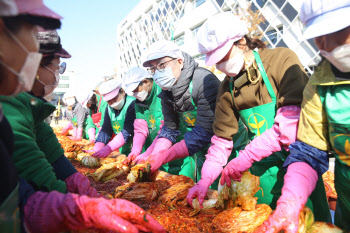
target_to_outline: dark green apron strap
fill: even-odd
[[[259,55],[257,51],[253,50],[254,56],[256,60],[258,67],[261,73],[262,77],[267,89],[270,96],[272,100],[272,102],[276,102],[276,96],[270,83],[265,70]]]
[[[325,204],[327,200],[324,183],[322,177],[320,177],[317,182],[314,190],[310,196],[309,199],[310,199],[312,203],[313,211],[315,217],[315,221],[320,221],[332,223],[332,221],[329,206]]]

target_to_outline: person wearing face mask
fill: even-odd
[[[11,127],[3,113],[0,104],[0,183],[1,187],[0,198],[0,232],[64,232],[72,230],[84,230],[92,227],[120,232],[136,232],[140,231],[165,232],[162,226],[142,209],[129,201],[117,199],[109,200],[102,198],[92,198],[75,194],[64,194],[54,191],[50,192],[34,191],[33,187],[22,178],[18,176],[12,157],[14,142],[14,138]],[[54,29],[60,27],[60,16],[48,8],[39,0],[0,0],[0,87],[6,86],[6,88],[0,88],[0,102],[6,102],[22,91],[30,91],[32,83],[36,76],[36,70],[32,70],[25,64],[34,64],[30,55],[28,59],[28,53],[38,53],[38,46],[36,38],[36,24],[49,29]],[[24,53],[17,43],[12,40],[14,36],[28,50]],[[35,65],[37,70],[40,62],[40,58]],[[94,211],[90,210],[92,206],[98,206]]]
[[[22,93],[2,103],[3,113],[7,118],[13,130],[15,144],[15,149],[13,153],[13,158],[17,170],[21,176],[33,185],[36,189],[48,191],[55,190],[64,193],[68,191],[93,196],[97,196],[97,191],[91,187],[88,178],[78,172],[64,155],[64,152],[52,128],[43,120],[54,112],[55,107],[42,98],[51,93],[57,85],[59,78],[58,73],[61,68],[58,64],[61,57],[69,58],[70,54],[63,49],[56,31],[40,29],[36,36],[40,46],[39,51],[43,55],[37,72],[33,74],[36,78],[30,92]],[[22,43],[14,34],[10,34],[16,43]],[[26,47],[23,44],[19,47]]]
[[[87,152],[96,152],[91,156],[102,158],[106,157],[115,150],[119,150],[120,153],[128,155],[130,152],[134,131],[135,111],[135,98],[127,95],[122,87],[122,80],[118,79],[112,79],[102,83],[100,86],[99,91],[103,98],[108,104],[104,117],[104,122],[96,140],[93,150]]]
[[[216,68],[223,72],[227,75],[220,88],[218,96],[213,127],[214,134],[212,142],[220,142],[220,149],[215,143],[208,149],[208,154],[222,154],[221,158],[228,158],[232,147],[233,137],[238,131],[238,123],[241,119],[247,127],[251,141],[239,154],[236,158],[230,161],[224,169],[219,168],[211,173],[211,181],[221,174],[221,185],[231,185],[231,179],[240,181],[243,172],[249,170],[254,175],[259,176],[261,189],[256,194],[258,204],[262,203],[270,205],[272,209],[276,209],[276,203],[281,194],[281,189],[283,185],[283,178],[286,172],[282,167],[289,153],[289,145],[295,141],[300,112],[300,105],[303,99],[302,92],[307,82],[308,78],[296,54],[288,48],[267,49],[265,44],[259,40],[249,38],[247,24],[231,12],[226,12],[215,15],[208,19],[198,31],[198,46],[201,53],[206,54],[206,65],[212,65],[216,64]],[[322,176],[317,183],[317,190],[308,202],[308,206],[314,211],[316,219],[322,221],[330,221],[330,213],[327,202]],[[192,199],[197,197],[201,203],[207,191],[207,186],[198,184],[189,191],[188,202],[192,204]],[[310,167],[306,166],[302,168],[308,171]]]
[[[108,105],[106,101],[104,101],[102,97],[94,90],[92,95],[90,99],[88,100],[86,105],[89,110],[90,115],[93,121],[93,122],[98,129],[100,129],[103,124],[105,111]]]
[[[335,188],[338,196],[334,219],[334,224],[350,233],[350,130],[350,102],[349,98],[350,88],[350,21],[345,19],[350,15],[350,1],[346,0],[337,1],[319,0],[303,0],[299,19],[305,24],[304,39],[313,39],[320,52],[326,59],[319,64],[314,73],[310,78],[305,88],[297,137],[297,141],[290,145],[290,154],[283,166],[287,169],[282,190],[282,195],[278,200],[276,209],[256,232],[278,232],[282,229],[289,233],[298,232],[298,216],[306,201],[315,188],[317,179],[328,169],[328,152],[332,151],[335,156]]]
[[[167,163],[166,171],[172,174],[180,174],[190,177],[195,181],[200,180],[203,163],[206,161],[205,154],[210,143],[210,139],[213,135],[212,126],[214,119],[214,115],[216,99],[220,83],[216,76],[206,69],[199,67],[192,57],[186,53],[182,52],[175,44],[169,41],[158,41],[151,45],[145,55],[143,66],[147,68],[157,85],[161,86],[162,92],[157,96],[161,99],[162,113],[164,117],[164,124],[158,137],[147,150],[146,153],[137,156],[135,160],[139,163],[143,163],[147,161],[151,164],[152,173]],[[213,184],[213,188],[217,188],[217,184]]]
[[[161,100],[158,96],[162,89],[154,82],[150,74],[145,69],[137,67],[129,69],[123,78],[123,83],[128,94],[136,98],[135,107],[136,118],[134,122],[134,133],[132,149],[128,157],[130,161],[135,160],[136,157],[141,154],[143,148],[149,148],[147,154],[152,149],[152,143],[156,138],[160,129],[163,118],[161,104]]]
[[[73,136],[69,138],[75,141],[80,141],[83,139],[88,139],[90,143],[94,143],[95,141],[96,132],[98,131],[97,127],[95,126],[87,108],[85,104],[90,96],[84,95],[82,96],[86,96],[81,99],[81,103],[78,102],[74,91],[65,94],[64,99],[68,107],[69,112],[68,117],[69,122],[67,124],[62,130],[61,134],[66,136],[70,129],[73,129]]]

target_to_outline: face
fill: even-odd
[[[2,19],[0,19],[0,58],[2,62],[6,64],[10,67],[19,73],[25,61],[27,56],[27,52],[22,49],[9,35],[9,34],[6,30],[5,25]],[[37,31],[37,27],[24,21],[20,21],[18,25],[18,30],[12,32],[17,38],[25,47],[29,52],[38,52],[39,48],[38,42],[36,38]],[[9,95],[13,93],[19,84],[15,75],[0,64],[0,95]]]
[[[179,77],[182,69],[183,69],[183,60],[181,59],[176,59],[169,57],[164,57],[154,60],[150,61],[150,67],[147,69],[154,72],[158,70],[156,69],[161,70],[169,67],[173,70],[172,71],[174,77]]]
[[[320,50],[324,50],[328,52],[330,52],[334,50],[337,47],[341,45],[348,44],[350,44],[350,26],[348,26],[348,27],[339,31],[329,34],[321,36],[314,38],[314,41],[317,46]]]
[[[112,99],[106,102],[110,105],[112,105],[117,102],[121,100],[125,97],[125,93],[123,89],[120,89],[118,95]]]
[[[37,74],[37,78],[34,83],[32,91],[37,96],[43,96],[45,91],[44,88],[44,84],[48,85],[52,85],[56,83],[56,78],[54,73],[59,69],[60,58],[59,57],[55,57],[49,64],[40,64]],[[38,78],[41,82],[37,81]]]
[[[133,93],[135,93],[140,92],[144,90],[149,92],[149,94],[152,88],[151,87],[151,81],[147,79],[144,79],[137,87],[134,91],[133,89]]]
[[[223,62],[228,61],[229,59],[234,57],[237,52],[244,53],[242,52],[247,50],[246,41],[244,37],[240,40],[239,40],[238,44],[235,44],[235,42],[229,51],[217,64],[219,64]]]

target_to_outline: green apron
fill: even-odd
[[[205,156],[207,153],[210,143],[209,144],[193,155],[195,156],[185,158],[183,165],[187,165],[188,168],[187,173],[193,174],[193,178],[196,183],[201,179],[201,171],[206,158]],[[194,106],[194,110],[178,113],[180,121],[179,128],[181,134],[178,138],[178,141],[183,140],[185,132],[191,131],[195,125],[197,114],[197,108],[193,100],[192,96],[192,92],[193,86],[191,81],[189,88],[191,96],[192,105]],[[239,149],[243,149],[248,142],[247,133],[246,129],[242,122],[239,122],[239,131],[233,138],[234,143],[234,148],[228,160],[229,161],[236,157],[238,154]],[[219,178],[217,178],[210,187],[212,189],[218,190]],[[195,166],[195,170],[193,170],[193,163]]]
[[[199,180],[198,175],[198,167],[196,162],[201,163],[196,157],[203,156],[205,155],[208,147],[204,147],[201,151],[196,153],[194,156],[187,156],[186,158],[180,159],[175,160],[163,165],[162,169],[163,169],[171,174],[179,175],[183,175],[187,176],[191,178],[196,182]],[[183,139],[184,139],[184,134],[189,131],[191,131],[195,124],[197,113],[197,108],[195,107],[195,109],[191,111],[181,112],[178,113],[179,119],[179,130],[181,134],[177,139],[177,143]],[[189,87],[191,95],[191,99],[193,106],[195,106],[192,97],[192,80]]]
[[[318,91],[325,110],[327,115],[329,131],[329,139],[336,159],[335,164],[335,187],[338,195],[335,213],[335,225],[336,225],[350,232],[350,153],[350,124],[349,115],[350,103],[349,99],[350,93],[350,85],[337,85],[333,86],[318,86]]]
[[[263,188],[256,193],[255,197],[258,197],[258,204],[268,204],[272,209],[276,208],[277,201],[281,195],[281,191],[284,183],[284,176],[286,172],[283,168],[283,164],[289,153],[284,150],[274,153],[268,157],[254,163],[250,169],[252,174],[260,177],[260,187]],[[273,126],[276,113],[277,105],[276,96],[270,83],[264,68],[258,52],[254,51],[253,50],[255,59],[262,77],[272,101],[271,103],[266,104],[239,111],[239,114],[242,120],[247,127],[250,139],[253,140],[256,136],[260,136],[265,131]],[[318,181],[314,191],[306,205],[314,212],[316,221],[330,221],[330,212],[327,203],[327,199],[322,176]],[[233,82],[230,82],[230,89],[233,97]]]
[[[84,139],[88,139],[89,141],[88,129],[93,128],[97,129],[96,130],[95,136],[96,135],[97,135],[99,129],[97,128],[93,122],[93,121],[90,115],[88,115],[85,119],[84,123],[83,124],[83,132],[82,136]],[[77,127],[77,122],[76,115],[72,120],[71,118],[71,123],[75,126],[73,127]]]
[[[111,122],[112,127],[115,134],[116,135],[122,131],[127,112],[129,106],[135,99],[135,98],[128,96],[126,96],[125,104],[124,105],[118,116],[116,116],[114,109],[108,105],[108,112]],[[120,148],[119,147],[119,152],[126,155],[130,154],[132,146],[132,140],[128,140],[130,141],[126,143]]]
[[[19,200],[19,184],[17,184],[17,185],[0,207],[0,232],[13,232],[13,233],[17,232],[19,233],[21,229],[20,225],[20,221]]]
[[[158,96],[162,90],[161,89],[154,81],[151,93],[149,97],[142,102],[143,105],[135,104],[136,119],[142,119],[146,121],[148,126],[149,132],[149,134],[145,142],[144,149],[146,149],[152,144],[154,139],[157,137],[159,129],[160,129],[161,121],[163,118],[161,102],[161,100]]]

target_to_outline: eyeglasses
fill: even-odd
[[[52,63],[48,63],[51,65],[57,68],[58,68],[59,73],[62,74],[65,72],[66,68],[66,66],[67,66],[65,62],[63,62],[59,65],[58,66]],[[48,67],[45,68],[47,68],[51,71]]]
[[[155,67],[151,67],[147,69],[148,73],[153,76],[155,73],[156,69],[160,72],[164,72],[165,67],[166,69],[166,64],[172,61],[177,60],[177,58],[174,58],[170,60],[159,64]]]

